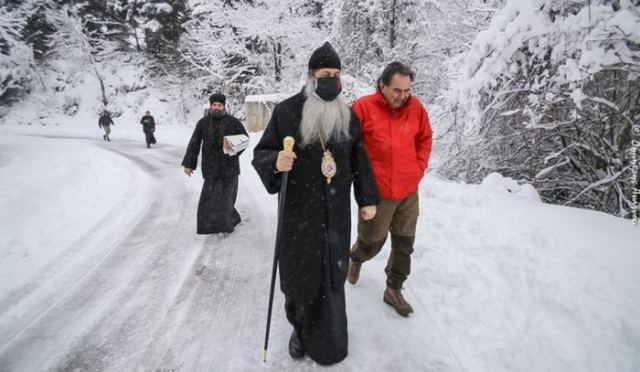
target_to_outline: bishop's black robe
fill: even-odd
[[[344,295],[344,285],[348,269],[351,226],[350,192],[353,184],[356,201],[360,207],[379,204],[379,196],[373,173],[362,140],[357,117],[352,111],[350,125],[350,139],[337,143],[331,140],[326,144],[337,164],[337,173],[329,185],[321,172],[321,163],[324,152],[320,144],[302,146],[298,130],[305,98],[302,92],[277,105],[261,139],[254,150],[253,164],[268,192],[277,193],[281,189],[282,174],[274,172],[276,159],[284,137],[291,136],[296,140],[294,151],[297,157],[288,176],[283,220],[279,251],[280,287],[285,296],[287,317],[301,336],[307,354],[318,363],[329,364],[342,360],[347,354],[347,326]]]

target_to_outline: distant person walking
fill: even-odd
[[[153,116],[151,116],[150,112],[146,111],[140,122],[143,127],[143,131],[145,135],[145,137],[147,148],[150,148],[150,144],[156,144],[156,139],[154,135],[155,129],[155,121]]]
[[[110,141],[110,137],[109,136],[111,131],[110,129],[111,125],[115,125],[111,117],[109,112],[105,109],[99,119],[99,123],[98,121],[99,126],[103,131],[103,140]]]
[[[225,109],[226,97],[222,94],[214,94],[209,98],[210,104],[209,114],[199,120],[190,141],[183,160],[184,173],[190,177],[196,168],[201,147],[202,147],[202,173],[204,180],[197,212],[197,234],[230,233],[242,219],[234,206],[238,189],[238,177],[240,173],[239,156],[243,151],[233,152],[232,145],[223,137],[235,135],[248,135],[242,123],[236,118],[226,113]]]

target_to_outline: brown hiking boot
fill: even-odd
[[[389,287],[387,287],[384,293],[383,301],[391,306],[402,316],[406,317],[413,312],[411,305],[407,303],[401,293],[401,290],[397,290]]]
[[[359,278],[360,271],[362,264],[361,262],[355,262],[351,259],[349,263],[348,274],[347,279],[350,284],[355,285],[357,282]]]

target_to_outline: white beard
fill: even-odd
[[[315,79],[310,77],[305,85],[304,92],[306,99],[303,107],[302,118],[299,130],[303,145],[307,145],[319,142],[320,138],[325,145],[331,140],[339,142],[349,139],[349,126],[351,117],[351,113],[349,107],[344,102],[340,96],[332,101],[325,101],[315,95],[314,91],[315,87]]]

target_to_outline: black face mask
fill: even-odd
[[[324,77],[316,79],[315,94],[323,100],[326,101],[333,101],[341,92],[341,83],[339,77]]]

